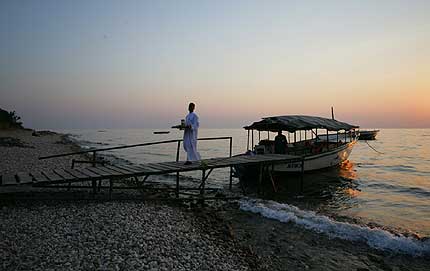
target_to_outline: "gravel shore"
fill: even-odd
[[[0,213],[0,257],[2,270],[199,270],[251,270],[247,255],[235,245],[233,241],[221,237],[224,235],[222,227],[208,227],[199,216],[177,207],[130,202],[80,203],[53,203],[23,205],[4,207]]]
[[[23,201],[7,201],[0,188],[0,270],[362,270],[429,270],[430,259],[388,253],[370,248],[364,243],[333,239],[290,223],[283,223],[240,210],[235,202],[225,204],[219,203],[203,208],[192,208],[178,204],[169,204],[157,202],[143,202],[136,192],[120,192],[130,194],[129,200],[119,200],[107,201],[106,197],[96,200],[79,197],[88,192],[78,192],[77,200],[72,197],[65,200],[60,200],[76,192],[48,192],[57,196],[49,199],[36,197]],[[78,147],[66,140],[62,134],[43,133],[38,137],[31,136],[31,131],[0,131],[0,138],[13,138],[20,141],[6,140],[0,147],[0,174],[16,172],[69,167],[71,157],[38,161],[38,156],[73,151]]]
[[[38,199],[37,195],[56,194],[60,197],[66,192],[39,192],[28,201],[1,201],[0,212],[0,270],[261,270],[262,267],[248,249],[241,248],[231,237],[221,221],[212,221],[210,217],[201,210],[193,210],[177,205],[168,205],[160,203],[145,203],[136,199],[134,191],[134,200],[126,201],[99,202],[90,200],[72,201]],[[77,146],[65,139],[63,135],[52,133],[42,133],[37,137],[32,136],[31,131],[20,130],[16,131],[0,131],[0,137],[17,139],[20,143],[15,146],[5,145],[0,147],[0,174],[32,171],[56,168],[69,168],[71,157],[39,161],[38,156],[68,152],[77,150]],[[0,195],[4,200],[6,194]],[[6,144],[13,141],[7,139]]]
[[[51,132],[40,132],[38,136],[32,136],[32,130],[0,130],[0,139],[10,139],[10,138],[18,140],[21,144],[15,144],[18,146],[11,146],[7,144],[0,144],[0,174],[14,174],[18,172],[23,172],[40,171],[45,169],[62,168],[70,168],[71,164],[71,159],[76,159],[81,157],[75,156],[61,157],[54,159],[39,160],[38,157],[70,152],[76,151],[80,148],[66,139],[65,135]]]

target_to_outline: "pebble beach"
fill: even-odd
[[[37,189],[31,201],[2,201],[0,212],[0,270],[260,270],[259,264],[247,249],[243,249],[228,235],[228,231],[222,223],[216,224],[201,210],[191,210],[176,204],[154,203],[146,203],[141,201],[61,201],[61,193]],[[77,146],[65,139],[64,135],[46,132],[34,137],[31,131],[17,130],[1,132],[1,137],[15,138],[19,140],[19,146],[0,146],[1,160],[0,174],[14,173],[20,171],[34,171],[55,168],[70,167],[70,157],[59,159],[38,160],[38,156],[77,151]],[[57,194],[57,200],[45,200],[47,195]],[[11,194],[7,191],[1,197]],[[24,188],[25,194],[30,192]]]
[[[362,243],[330,238],[297,226],[292,223],[283,223],[240,210],[236,201],[201,207],[190,207],[179,203],[147,202],[138,199],[122,200],[61,200],[61,192],[48,192],[57,195],[57,199],[47,199],[42,196],[45,192],[39,192],[29,200],[0,200],[0,270],[7,270],[428,270],[430,260],[427,256],[417,257],[395,254],[373,249]],[[34,137],[28,130],[0,131],[0,138],[15,138],[17,144],[0,144],[0,174],[55,168],[70,167],[70,158],[38,161],[39,156],[72,151],[79,149],[62,134],[46,132]],[[0,190],[2,199],[11,192]]]

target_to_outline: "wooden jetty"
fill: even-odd
[[[72,160],[72,167],[69,169],[55,169],[38,172],[21,173],[6,175],[0,175],[0,186],[25,186],[42,187],[65,188],[84,188],[71,185],[73,184],[90,181],[92,185],[87,187],[92,187],[94,194],[102,187],[109,189],[109,196],[111,197],[112,189],[121,187],[114,187],[114,182],[128,178],[133,178],[137,184],[134,188],[142,188],[146,181],[150,176],[176,173],[176,187],[175,189],[176,197],[179,197],[180,191],[180,172],[201,171],[201,178],[199,187],[197,189],[200,193],[199,197],[203,198],[205,190],[205,184],[207,179],[214,169],[221,168],[230,168],[230,173],[229,184],[231,190],[232,182],[232,167],[239,165],[260,165],[260,173],[269,172],[275,164],[289,162],[303,162],[303,158],[299,156],[276,154],[272,154],[253,156],[232,156],[232,137],[222,137],[220,138],[203,138],[198,140],[206,140],[229,139],[230,143],[230,155],[226,157],[222,157],[206,159],[195,161],[190,164],[184,164],[184,161],[179,161],[179,149],[181,140],[172,140],[139,144],[124,146],[84,151],[41,157],[38,159],[45,159],[71,155],[92,153],[92,161],[82,161]],[[96,153],[102,151],[160,144],[172,143],[177,142],[177,150],[176,161],[155,163],[135,164],[131,165],[119,164],[111,165],[96,160]],[[82,168],[74,168],[75,163],[89,163],[93,166]],[[102,182],[108,182],[109,186],[102,186]],[[262,182],[263,174],[260,174],[260,183]],[[141,181],[137,177],[143,177]]]

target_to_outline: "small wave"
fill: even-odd
[[[363,226],[336,221],[326,216],[320,215],[312,211],[305,211],[291,205],[278,203],[273,201],[267,201],[255,199],[245,199],[240,201],[240,209],[246,211],[256,213],[268,218],[278,220],[284,223],[291,222],[302,226],[313,231],[326,234],[330,237],[334,237],[352,241],[361,241],[366,243],[372,247],[381,250],[386,250],[416,256],[420,256],[430,254],[430,239],[420,240],[411,238],[401,235],[397,236],[387,231],[377,228],[371,228]]]
[[[360,167],[377,168],[383,168],[388,170],[399,171],[416,172],[417,170],[414,166],[406,165],[386,165],[382,164],[366,163],[360,163],[359,165]]]
[[[389,165],[379,164],[379,165],[371,163],[357,163],[357,167],[381,169],[388,172],[388,171],[405,173],[417,176],[430,176],[430,172],[426,171],[420,170],[414,166],[410,165]]]
[[[110,144],[102,142],[96,142],[84,140],[74,139],[72,140],[80,146],[80,147],[85,148],[91,148],[97,146],[109,146]]]
[[[426,198],[430,197],[430,191],[424,189],[419,187],[410,187],[398,185],[389,184],[385,183],[375,183],[371,184],[366,185],[372,188],[381,189],[381,188],[385,191],[390,190],[390,192],[404,193],[409,194],[416,196],[420,196]]]

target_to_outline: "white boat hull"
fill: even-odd
[[[309,171],[321,169],[335,166],[339,165],[347,160],[349,156],[356,141],[353,141],[338,147],[330,151],[315,155],[305,157],[304,164],[304,171]],[[274,172],[301,172],[301,162],[296,162],[294,163],[279,164],[274,166]]]

